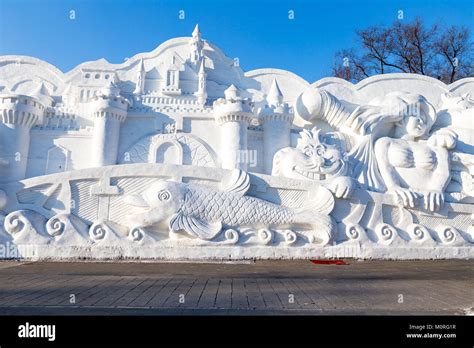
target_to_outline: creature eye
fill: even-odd
[[[325,147],[320,145],[316,147],[316,153],[319,157],[320,156],[324,155],[325,151]]]
[[[171,197],[171,196],[170,192],[166,190],[163,190],[158,193],[158,199],[161,201],[166,201],[170,199]]]
[[[314,149],[311,147],[307,147],[306,149],[305,147],[304,153],[305,155],[310,157],[314,155]]]

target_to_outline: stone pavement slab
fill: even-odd
[[[324,265],[301,261],[265,261],[234,263],[150,263],[128,262],[35,262],[0,261],[0,315],[74,315],[91,314],[103,315],[126,314],[138,315],[209,314],[233,314],[237,315],[262,314],[276,315],[315,314],[415,314],[472,314],[474,305],[474,292],[472,288],[474,260],[406,261],[365,261],[347,260],[348,265]]]

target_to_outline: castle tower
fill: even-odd
[[[207,96],[206,87],[206,83],[205,62],[205,57],[202,57],[198,74],[198,90],[196,94],[198,101],[199,104],[204,105],[206,102]]]
[[[30,139],[30,131],[33,126],[43,124],[44,114],[46,107],[37,97],[8,93],[0,94],[0,181],[2,183],[21,180],[25,178],[28,158]],[[45,100],[52,103],[52,98],[49,99],[45,98]],[[40,86],[39,91],[43,90],[44,86]],[[35,93],[37,95],[38,89]]]
[[[190,59],[191,63],[196,64],[197,64],[201,61],[202,55],[202,51],[204,44],[203,40],[201,39],[201,35],[198,24],[196,24],[195,28],[192,34],[192,38],[189,43],[190,47]]]
[[[94,125],[93,146],[93,155],[91,167],[98,167],[116,164],[120,132],[120,124],[125,121],[127,114],[129,104],[128,100],[121,96],[119,89],[112,80],[109,84],[100,91],[91,101],[91,107],[93,111]]]
[[[263,108],[259,110],[259,119],[263,126],[263,139],[264,161],[264,173],[271,174],[272,170],[273,158],[276,152],[281,149],[290,146],[290,131],[294,116],[290,112],[289,105],[283,102],[283,96],[276,80],[274,78],[266,99],[266,104]]]
[[[253,115],[252,110],[252,103],[247,99],[240,97],[238,89],[232,84],[225,92],[225,98],[221,98],[214,102],[215,121],[220,125],[221,135],[221,151],[220,155],[222,164],[222,168],[229,169],[241,169],[246,170],[248,161],[247,136],[247,129]]]
[[[140,59],[140,62],[139,69],[136,76],[136,86],[134,91],[133,92],[134,95],[140,95],[144,94],[145,82],[146,73],[143,61],[143,59]]]

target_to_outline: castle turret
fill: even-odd
[[[45,85],[44,85],[42,81],[38,86],[31,94],[34,98],[35,97],[42,103],[45,108],[50,107],[53,105],[54,101]]]
[[[276,80],[274,79],[266,98],[266,104],[263,108],[259,110],[259,119],[263,126],[264,169],[265,174],[271,174],[272,170],[273,158],[276,152],[281,149],[290,146],[290,131],[294,116],[290,112],[289,105],[283,102],[283,96]]]
[[[94,143],[93,152],[92,167],[97,167],[116,164],[120,132],[120,124],[125,121],[127,114],[129,104],[128,100],[121,96],[119,88],[115,85],[114,81],[110,81],[108,85],[101,90],[91,101],[91,107],[93,111],[94,125],[94,132],[93,139]]]
[[[192,37],[189,43],[190,47],[190,59],[191,63],[196,64],[200,62],[203,55],[202,56],[202,51],[204,44],[203,40],[201,38],[201,34],[199,29],[199,25],[197,24],[192,34]]]
[[[234,168],[246,170],[248,158],[247,147],[247,128],[252,119],[252,102],[248,99],[240,97],[238,89],[232,84],[225,92],[225,98],[221,98],[214,102],[215,119],[220,126],[221,130],[221,151],[220,155],[223,168],[228,169],[234,169]]]
[[[21,95],[6,92],[0,95],[0,182],[7,182],[25,179],[30,141],[30,131],[33,126],[42,124],[46,107],[37,97]],[[49,101],[49,99],[44,100]]]
[[[135,89],[133,93],[135,95],[140,95],[144,94],[146,73],[143,61],[141,58],[140,62],[139,69],[136,76],[136,85]]]
[[[204,105],[206,102],[207,96],[206,87],[206,83],[205,62],[205,57],[202,57],[198,74],[198,90],[196,94],[198,101],[199,104]]]

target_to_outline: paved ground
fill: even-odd
[[[358,261],[348,260],[348,265],[328,265],[314,264],[309,261],[270,261],[251,263],[214,264],[170,263],[98,263],[94,262],[70,263],[55,263],[51,262],[23,263],[11,261],[0,262],[0,314],[21,314],[25,315],[48,314],[283,314],[472,314],[474,303],[473,279],[474,261]]]

